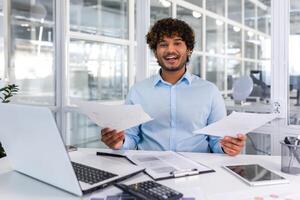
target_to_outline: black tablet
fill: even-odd
[[[236,176],[240,178],[248,184],[252,186],[268,185],[275,184],[289,183],[289,181],[285,178],[257,164],[249,164],[245,165],[236,165],[224,166],[224,168]]]

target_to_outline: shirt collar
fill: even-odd
[[[178,80],[176,84],[183,82],[185,82],[189,85],[191,84],[193,77],[191,73],[190,74],[189,70],[186,70],[185,74],[179,79],[181,80]],[[158,73],[155,77],[154,75],[153,85],[156,86],[160,83],[162,83],[170,85],[171,84],[166,82],[166,80],[165,82],[161,76],[161,68],[158,72]]]

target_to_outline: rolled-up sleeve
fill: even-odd
[[[215,153],[224,153],[224,152],[220,144],[220,142],[219,142],[221,138],[219,137],[213,136],[209,136],[209,146],[212,152]]]
[[[125,133],[125,139],[124,144],[123,144],[121,149],[126,150],[133,150],[137,149],[137,144],[138,144],[140,140],[139,131],[139,126],[137,126],[126,130]]]

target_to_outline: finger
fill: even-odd
[[[107,128],[101,130],[101,134],[102,136],[110,133],[116,131],[115,129]]]
[[[106,132],[112,129],[108,127],[106,127],[102,129],[101,132]]]
[[[112,130],[114,131],[111,131],[101,134],[101,140],[107,140],[111,137],[116,134],[116,131]]]
[[[231,143],[238,146],[243,145],[243,142],[242,142],[237,139],[232,137],[226,136],[225,138],[221,140],[221,142],[226,143]]]
[[[239,144],[228,142],[224,142],[223,144],[228,147],[232,149],[239,150],[241,150],[244,146],[244,144],[243,143]]]
[[[106,128],[101,129],[101,132],[106,133],[104,132],[108,132],[112,130],[114,130],[108,127],[104,127]]]
[[[231,156],[237,155],[241,152],[235,150],[235,149],[230,148],[225,146],[223,146],[223,149],[225,153]]]
[[[114,148],[115,148],[117,144],[124,140],[125,136],[124,135],[120,135],[117,137],[113,139],[115,140],[110,140],[107,144],[109,147]]]
[[[231,147],[234,145],[230,143],[227,143],[226,141],[224,142],[220,142],[221,146],[223,149],[227,149],[231,151],[236,151],[236,149]]]
[[[239,133],[238,135],[237,133],[237,138],[242,141],[245,141],[247,138],[248,137],[244,134]]]
[[[123,136],[123,134],[119,133],[117,134],[115,134],[112,138],[111,136],[109,140],[107,140],[107,144],[113,144],[115,142],[119,141],[119,138]]]
[[[119,136],[120,138],[120,135],[124,135],[124,132],[118,132],[120,133],[115,133],[107,136],[107,137],[102,138],[102,141],[107,144],[112,143],[112,141],[116,140]]]
[[[244,145],[244,140],[242,140],[228,136],[226,136],[222,141],[227,143],[231,143],[241,147],[245,146]]]
[[[231,156],[238,155],[236,154],[240,153],[232,149],[224,147],[223,149],[225,153]]]
[[[101,141],[106,142],[112,139],[114,138],[112,137],[114,137],[120,133],[122,132],[117,133],[117,132],[118,131],[114,130],[110,132],[102,135]]]
[[[102,139],[103,137],[105,141],[106,140],[114,136],[114,135],[121,134],[125,134],[125,132],[123,131],[117,132],[117,130],[113,129],[113,130],[102,135]]]
[[[221,142],[222,146],[227,148],[232,149],[236,151],[239,151],[242,147],[229,142],[222,142],[222,144]]]
[[[125,138],[125,136],[121,136],[119,139],[114,142],[115,143],[110,144],[112,148],[120,148],[122,145]]]

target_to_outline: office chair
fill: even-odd
[[[247,75],[245,76],[240,77],[234,81],[233,86],[233,91],[232,95],[234,100],[237,102],[241,102],[246,100],[246,99],[251,93],[253,89],[253,82],[251,78]]]
[[[297,92],[296,97],[296,102],[295,106],[300,106],[300,75],[291,75],[290,78],[290,90],[296,89]]]
[[[263,71],[261,70],[251,70],[250,72],[250,76],[254,84],[252,93],[249,95],[252,97],[260,97],[260,100],[270,99],[270,86],[265,83],[263,76]]]

